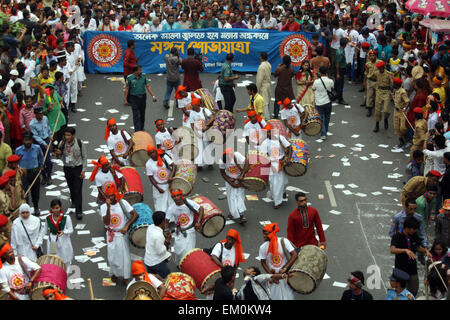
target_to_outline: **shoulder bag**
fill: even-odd
[[[39,246],[37,250],[36,249],[36,254],[37,258],[38,258],[44,255],[44,254],[41,247]],[[33,244],[30,237],[24,224],[22,220],[21,223],[26,233],[27,237],[30,242],[30,243],[33,248]]]
[[[325,85],[321,77],[319,75],[319,78],[321,81],[324,87],[327,92],[328,96],[330,100],[331,101],[335,101],[337,98],[337,94],[334,88],[331,89],[331,91],[328,90]]]

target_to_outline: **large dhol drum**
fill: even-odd
[[[305,125],[303,129],[306,135],[311,136],[317,135],[321,132],[322,122],[320,118],[320,115],[316,109],[313,105],[304,105],[305,113],[306,114]]]
[[[310,156],[308,148],[304,140],[300,139],[292,139],[290,140],[292,147],[292,152],[290,160],[291,160],[290,164],[283,167],[287,175],[295,177],[304,175],[306,173],[308,165],[310,160]]]
[[[66,290],[67,282],[66,263],[58,256],[54,255],[44,255],[37,259],[37,264],[41,266],[41,271],[40,275],[36,278],[31,289],[30,296],[32,300],[44,300],[42,294],[45,287],[51,286],[57,289],[61,294],[65,294]]]
[[[185,255],[181,260],[179,264],[179,268],[182,272],[187,274],[193,278],[198,289],[201,290],[214,285],[216,280],[221,277],[220,271],[220,267],[212,260],[210,256],[201,249],[195,248],[185,254]]]
[[[225,110],[219,110],[216,114],[212,125],[210,129],[206,133],[208,138],[212,143],[217,144],[223,144],[230,133],[229,131],[227,135],[227,131],[235,128],[236,119],[232,112]],[[222,134],[223,140],[217,139],[216,140],[217,130]]]
[[[213,95],[210,93],[208,89],[204,88],[200,88],[194,91],[194,92],[199,95],[201,96],[201,107],[205,107],[214,113],[214,112],[219,110],[219,107]]]
[[[304,245],[301,249],[297,259],[289,270],[289,274],[293,273],[293,276],[288,279],[288,283],[293,290],[302,294],[310,294],[318,287],[325,274],[327,266],[327,257],[324,251],[318,247],[313,245]]]
[[[205,237],[210,238],[215,236],[220,233],[223,229],[225,225],[226,220],[223,214],[221,209],[216,206],[212,201],[207,198],[203,196],[198,196],[190,199],[200,205],[204,209],[204,213],[203,218],[201,222],[200,233]]]
[[[247,157],[249,164],[249,169],[242,181],[242,185],[248,190],[257,192],[262,191],[267,187],[270,171],[271,162],[270,164],[270,158],[264,154],[258,151],[254,150],[250,150]]]
[[[171,186],[171,190],[175,190],[180,189],[183,191],[184,196],[188,195],[192,192],[194,185],[196,181],[197,173],[197,169],[195,165],[192,161],[183,159],[179,159],[176,163],[176,169]]]
[[[125,181],[124,194],[124,199],[128,201],[132,205],[143,201],[143,187],[140,175],[135,168],[129,166],[125,166],[120,169]]]
[[[153,286],[153,285],[146,281],[140,280],[141,281],[137,281],[130,285],[128,289],[125,297],[124,300],[161,300],[160,296],[159,296],[157,291]]]
[[[130,156],[130,160],[133,166],[138,167],[144,167],[149,158],[147,151],[147,145],[155,146],[154,141],[151,135],[144,131],[138,131],[132,134],[132,140],[134,144],[132,152]]]
[[[195,286],[196,288],[195,282],[193,278],[187,274],[179,272],[173,272],[167,276],[164,284],[167,289],[166,294],[163,298],[163,300],[191,300],[195,299]]]
[[[185,126],[181,126],[174,131],[173,135],[175,140],[178,140],[178,138],[181,138],[181,142],[175,146],[172,150],[173,154],[174,154],[175,158],[191,160],[192,162],[197,156],[199,151],[197,145],[197,140],[195,139],[194,132],[191,128]]]
[[[143,203],[134,203],[133,207],[139,216],[137,220],[131,225],[129,232],[129,239],[132,245],[138,248],[145,248],[146,240],[146,232],[149,225],[153,224],[153,220],[152,218],[153,212],[147,204]]]
[[[267,124],[271,124],[275,130],[276,129],[277,129],[280,135],[286,137],[284,138],[288,139],[288,132],[286,127],[282,121],[278,119],[269,119],[271,120],[267,120]]]

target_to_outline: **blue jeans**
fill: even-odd
[[[176,92],[177,88],[180,84],[180,80],[178,80],[174,82],[172,82],[168,80],[166,80],[166,91],[165,96],[163,102],[164,105],[167,105],[171,95],[172,91],[172,90]]]
[[[322,122],[321,136],[327,136],[328,129],[332,110],[332,106],[331,102],[329,103],[324,105],[316,106],[317,111],[319,112],[320,118]]]
[[[163,278],[166,278],[168,274],[172,273],[171,272],[168,266],[167,260],[164,261],[156,265],[150,267],[146,265],[145,264],[148,273],[157,274]]]
[[[357,63],[354,59],[351,64],[347,64],[346,70],[347,78],[352,81],[355,82],[357,77]]]

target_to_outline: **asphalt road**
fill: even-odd
[[[297,178],[289,177],[288,201],[278,210],[273,210],[273,204],[264,202],[265,191],[257,194],[259,201],[246,201],[248,221],[246,225],[230,224],[216,237],[208,239],[197,234],[197,248],[207,248],[224,239],[230,226],[240,232],[245,253],[249,254],[247,261],[240,266],[236,287],[240,287],[242,283],[242,271],[249,266],[261,266],[257,259],[259,247],[263,242],[261,221],[277,222],[281,230],[277,236],[286,236],[288,214],[295,209],[294,195],[297,188],[307,192],[308,202],[318,210],[326,231],[328,264],[325,278],[314,292],[308,295],[294,294],[297,300],[331,300],[340,299],[350,272],[358,269],[365,273],[367,288],[376,299],[383,299],[395,259],[389,252],[390,241],[388,233],[392,216],[401,210],[399,198],[407,162],[406,152],[392,152],[393,148],[397,143],[391,119],[389,129],[373,134],[374,118],[366,118],[365,109],[359,106],[364,96],[358,92],[359,87],[345,84],[344,98],[350,105],[334,105],[328,139],[321,143],[318,136],[312,137],[304,136],[311,154],[311,160],[306,175]],[[132,118],[130,106],[123,106],[123,83],[117,80],[121,75],[97,75],[87,75],[86,87],[76,106],[86,111],[70,114],[70,124],[76,124],[77,136],[86,143],[89,162],[103,154],[103,137],[107,118],[115,117],[120,129],[124,128],[131,132]],[[120,283],[115,286],[103,286],[102,280],[109,277],[108,272],[100,269],[98,263],[108,263],[106,246],[90,259],[102,257],[98,262],[73,260],[73,269],[69,275],[67,295],[75,299],[90,299],[88,283],[89,277],[92,281],[95,298],[110,300],[122,300],[125,295],[125,286]],[[83,198],[85,215],[82,221],[77,221],[73,213],[71,216],[75,230],[71,238],[75,256],[83,256],[83,248],[93,247],[92,238],[106,237],[100,216],[96,212],[95,197],[91,195],[93,185],[88,179],[93,166],[90,166],[84,183]],[[153,136],[155,132],[154,119],[161,118],[166,120],[168,126],[179,126],[181,122],[181,110],[173,110],[173,121],[167,121],[169,111],[162,104],[166,84],[165,75],[147,75],[159,102],[154,103],[147,99],[146,130]],[[213,169],[199,172],[193,193],[208,197],[228,215],[227,201],[217,199],[224,192],[219,190],[225,185],[216,164]],[[54,196],[47,195],[48,191],[61,191],[64,209],[71,205],[61,166],[54,166],[53,181],[57,188],[42,189],[41,211],[45,210]],[[234,108],[248,106],[248,96],[243,81],[255,81],[255,74],[242,75],[236,90],[237,101]],[[153,207],[151,187],[143,168],[138,168],[144,187],[144,202]],[[213,83],[218,77],[214,74],[201,74],[203,86],[212,91]],[[132,259],[143,256],[145,251],[131,247]],[[242,128],[245,114],[238,114],[236,126]],[[77,234],[88,229],[90,234]],[[176,272],[175,265],[171,263],[171,270]],[[209,178],[210,182],[203,182],[204,177]],[[197,298],[204,297],[198,292]],[[247,191],[247,195],[256,193]]]

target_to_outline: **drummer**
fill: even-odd
[[[199,231],[201,225],[200,221],[202,221],[204,213],[204,209],[197,203],[189,199],[184,199],[182,191],[178,189],[172,192],[171,195],[174,202],[168,209],[166,213],[166,220],[169,222],[175,222],[176,226],[176,231],[174,239],[174,258],[177,265],[186,253],[196,247],[196,236],[194,228]],[[197,219],[195,216],[197,214]]]
[[[155,140],[156,146],[159,150],[161,148],[167,155],[173,159],[173,155],[172,150],[176,144],[180,143],[181,142],[181,138],[180,138],[176,141],[172,138],[173,128],[167,129],[164,127],[165,121],[161,119],[157,119],[155,122],[156,128],[157,131],[155,135]]]
[[[232,148],[228,148],[223,152],[223,156],[219,165],[220,172],[226,183],[225,182],[227,196],[227,200],[230,213],[227,217],[241,224],[248,222],[244,215],[246,210],[245,199],[245,189],[242,185],[240,179],[242,179],[242,170],[241,165],[245,164],[245,158],[241,153],[232,151]]]
[[[32,283],[38,278],[42,270],[39,265],[26,257],[21,256],[22,263],[17,259],[11,246],[6,241],[0,249],[0,286],[3,292],[9,295],[9,300],[30,300],[29,294],[32,287]],[[22,264],[27,269],[27,270],[22,269]],[[29,277],[31,272],[34,272],[33,276]]]
[[[103,155],[96,161],[92,161],[92,163],[95,167],[89,179],[92,182],[94,182],[98,189],[97,204],[101,205],[106,202],[106,197],[105,193],[106,187],[110,184],[114,184],[116,187],[119,193],[123,193],[125,182],[123,175],[116,168],[112,167],[110,163],[106,157]],[[101,170],[98,169],[101,168]]]
[[[182,109],[183,115],[184,113],[183,117],[182,126],[186,126],[190,128],[191,128],[189,118],[189,116],[191,108],[191,102],[193,98],[201,99],[201,96],[197,94],[194,92],[187,92],[187,87],[180,85],[179,85],[174,96],[176,100],[178,107],[178,108]]]
[[[282,101],[277,102],[282,105],[281,112],[281,119],[288,130],[288,138],[301,138],[301,130],[304,126],[304,121],[306,117],[305,114],[304,108],[294,100],[291,101],[289,98],[286,98]]]
[[[129,155],[133,148],[133,143],[132,139],[130,135],[127,131],[123,129],[119,132],[115,118],[108,119],[107,125],[105,129],[105,135],[104,139],[110,152],[114,162],[120,166],[130,166]]]
[[[162,281],[152,274],[148,274],[145,268],[144,264],[142,260],[138,260],[133,262],[131,267],[131,271],[133,278],[127,286],[126,290],[128,290],[132,284],[138,281],[145,281],[149,283],[157,290],[158,294],[161,298],[166,295],[167,289],[164,285]]]
[[[172,180],[176,169],[176,166],[172,159],[161,149],[157,149],[154,147],[149,145],[147,148],[147,152],[150,157],[145,166],[146,168],[146,173],[152,185],[154,205],[155,211],[161,211],[165,212],[167,209],[173,202],[170,195],[169,184]]]
[[[250,84],[246,86],[247,92],[250,97],[249,101],[249,105],[245,108],[240,109],[236,109],[235,112],[239,113],[243,112],[247,112],[252,110],[256,112],[258,116],[259,116],[264,119],[265,116],[264,109],[265,102],[263,97],[258,93],[258,90],[256,84],[252,83],[250,83]]]
[[[192,109],[189,116],[189,121],[191,128],[194,132],[195,138],[197,141],[197,145],[200,151],[194,161],[196,165],[198,170],[202,170],[203,166],[205,165],[206,159],[204,152],[209,144],[209,140],[205,133],[210,127],[214,121],[214,117],[211,111],[205,107],[201,107],[201,100],[197,98],[193,98],[191,102]],[[212,162],[209,166],[210,170],[212,167]]]
[[[64,294],[59,293],[57,289],[52,287],[53,286],[48,286],[43,289],[42,296],[45,300],[71,300],[68,296],[62,295]]]
[[[274,204],[274,209],[280,208],[285,197],[286,199],[285,189],[288,183],[288,178],[282,169],[283,165],[289,164],[290,160],[290,155],[292,151],[292,147],[289,141],[283,136],[276,132],[271,124],[267,124],[263,130],[266,134],[266,137],[258,148],[259,151],[268,155],[271,161],[271,169],[269,175],[269,180],[270,190]],[[245,167],[243,171],[247,171]]]
[[[249,143],[250,150],[254,149],[254,146],[259,144],[260,135],[261,131],[266,125],[266,121],[260,116],[259,116],[255,110],[249,110],[247,114],[248,119],[244,121],[244,127],[243,129],[244,133],[243,133],[248,145]]]
[[[212,260],[220,267],[228,266],[232,266],[237,268],[241,262],[245,262],[245,259],[239,233],[233,229],[229,229],[225,239],[215,245],[212,251],[211,256]]]
[[[106,194],[106,201],[100,208],[100,212],[106,231],[108,264],[110,268],[109,274],[111,275],[111,279],[115,284],[119,277],[123,277],[123,283],[128,284],[131,277],[131,259],[128,238],[125,236],[129,228],[138,218],[138,214],[135,210],[126,200],[122,199],[124,196],[118,193],[115,185],[111,184],[106,187],[105,196]],[[127,213],[131,215],[130,219],[126,218]],[[127,211],[125,213],[122,207]]]
[[[263,230],[263,235],[265,242],[259,247],[259,256],[262,266],[267,273],[272,274],[286,274],[287,270],[293,265],[297,258],[297,252],[291,243],[284,238],[280,239],[276,235],[280,230],[277,223],[273,223],[265,226]],[[288,284],[286,279],[281,279],[278,284],[274,282],[269,285],[270,291],[270,295],[273,300],[294,300],[293,292]],[[281,241],[283,239],[286,250],[290,253],[290,257],[286,257]]]

